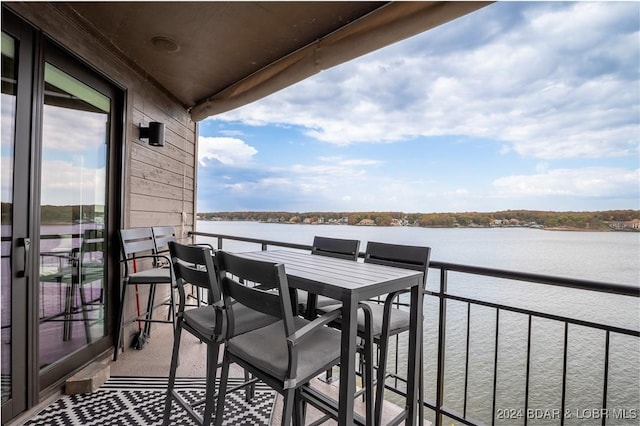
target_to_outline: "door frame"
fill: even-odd
[[[16,99],[14,150],[13,211],[12,249],[11,304],[12,325],[11,366],[12,397],[2,405],[2,423],[33,407],[45,396],[61,388],[66,378],[79,369],[112,349],[117,316],[119,309],[119,246],[118,231],[121,227],[123,199],[123,173],[125,137],[125,89],[81,59],[57,44],[9,10],[2,6],[2,30],[17,40],[16,53],[18,84]],[[40,180],[42,141],[42,122],[44,102],[44,68],[45,60],[108,96],[112,102],[109,127],[109,138],[106,156],[105,219],[105,275],[104,296],[105,336],[76,353],[40,371],[38,355],[39,341],[39,299],[40,207]],[[24,249],[20,246],[24,238],[30,238],[31,246],[28,256],[22,256]],[[22,269],[23,258],[26,259],[25,277],[16,277],[15,271]]]
[[[11,397],[2,406],[2,423],[35,404],[38,396],[29,389],[35,378],[28,367],[34,360],[26,349],[29,345],[29,316],[33,315],[31,304],[24,303],[32,298],[30,281],[33,273],[32,253],[25,252],[24,241],[33,235],[33,226],[29,215],[15,213],[29,211],[30,194],[32,193],[31,167],[34,150],[31,131],[34,64],[32,52],[35,37],[33,29],[22,21],[6,18],[4,8],[2,14],[2,31],[8,34],[16,40],[15,52],[17,68],[16,100],[13,148],[13,182],[12,201],[11,262],[11,363],[10,367],[11,381]],[[17,324],[23,324],[22,333]]]
[[[76,369],[78,364],[85,365],[113,347],[114,311],[119,304],[119,288],[112,283],[118,283],[119,247],[116,229],[120,229],[120,213],[121,163],[122,155],[118,155],[122,150],[123,92],[109,80],[61,48],[51,40],[43,40],[41,68],[45,63],[50,63],[67,74],[86,84],[110,98],[112,107],[110,114],[109,139],[106,155],[105,222],[105,296],[104,307],[106,336],[86,347],[81,353],[56,363],[52,368],[48,367],[39,373],[39,386],[42,390],[55,385],[63,378]],[[34,200],[34,222],[40,232],[40,179],[34,179],[37,187],[38,195]],[[42,150],[42,112],[40,111],[36,128],[40,134],[37,142],[38,164]],[[39,93],[37,103],[39,109],[44,107],[44,93]],[[32,316],[36,333],[38,335],[38,316]],[[34,255],[40,252],[38,237],[36,247],[31,247]],[[43,88],[43,76],[37,87]],[[39,178],[39,163],[36,172]]]

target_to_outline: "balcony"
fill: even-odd
[[[636,424],[640,416],[640,332],[637,314],[640,291],[638,287],[486,268],[437,261],[431,261],[424,306],[424,346],[425,396],[422,402],[425,420],[436,425],[525,424]],[[247,250],[287,249],[292,250],[310,250],[311,246],[220,234],[194,232],[198,242],[209,242],[219,249],[230,249],[240,244]],[[401,335],[392,349],[391,370],[401,376],[404,370],[402,363],[403,340]],[[400,376],[385,385],[402,395],[404,383]],[[626,311],[626,315],[619,315],[607,305]],[[479,298],[481,288],[495,288]],[[518,297],[525,289],[535,297]],[[388,399],[401,404],[402,397]],[[636,321],[627,321],[636,311]],[[549,298],[561,303],[548,304]]]
[[[425,424],[443,425],[520,424],[591,424],[616,425],[637,424],[640,405],[640,332],[638,322],[628,321],[629,314],[637,313],[640,294],[638,287],[549,276],[432,261],[424,301],[424,368],[425,375],[423,407]],[[111,375],[166,376],[172,347],[162,343],[172,339],[170,326],[157,326],[148,348],[141,351],[126,351],[119,361],[111,365]],[[196,242],[208,242],[219,249],[267,250],[277,249],[310,251],[311,246],[237,236],[198,232],[193,232]],[[402,377],[405,343],[402,335],[391,345],[389,369],[396,375],[385,383],[394,393],[386,392],[385,419],[391,419],[399,409],[406,384]],[[193,341],[183,359],[179,376],[203,376],[205,347]],[[326,385],[318,381],[315,385],[337,396],[337,385]],[[529,296],[525,300],[520,296],[526,289]],[[571,303],[570,312],[561,308]],[[550,298],[563,303],[547,303]],[[607,306],[615,306],[616,310],[602,308]],[[398,303],[406,306],[407,299]]]

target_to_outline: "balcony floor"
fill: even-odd
[[[170,324],[153,324],[151,336],[142,350],[128,349],[119,355],[118,361],[110,364],[111,376],[135,376],[164,377],[168,376],[173,342],[172,329]],[[181,342],[180,363],[177,374],[180,377],[205,377],[206,345],[202,344],[194,337],[188,333],[183,333]],[[318,388],[333,398],[337,399],[338,393],[338,380],[328,385],[318,379],[314,379],[313,386]],[[385,424],[399,412],[399,407],[391,403],[386,403],[383,412],[383,424]],[[278,396],[272,419],[272,425],[280,424],[282,408],[280,396]],[[307,414],[306,422],[311,422],[321,416],[318,411],[310,407]],[[242,371],[237,365],[232,365],[231,376],[242,377]],[[355,410],[360,413],[364,412],[362,398],[357,398]],[[337,425],[336,421],[326,421],[325,425]]]

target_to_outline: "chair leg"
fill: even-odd
[[[120,309],[118,324],[116,330],[116,334],[114,344],[115,346],[114,351],[114,355],[113,360],[117,361],[118,357],[118,353],[121,345],[122,337],[122,332],[124,313],[124,305],[126,293],[126,289],[129,284],[125,281],[122,285]]]
[[[203,424],[209,426],[211,423],[216,400],[215,395],[215,382],[218,363],[219,347],[221,346],[217,343],[212,343],[207,345],[206,388],[206,396],[205,409],[203,419]],[[226,389],[226,382],[225,387]]]
[[[172,320],[172,324],[174,331],[175,332],[177,324],[176,307],[175,300],[175,292],[173,287],[171,285],[170,301],[171,305],[170,306],[170,312]]]
[[[85,337],[88,345],[91,343],[91,339],[90,322],[88,315],[88,305],[86,300],[86,296],[81,282],[77,287],[79,292],[80,297],[82,314],[83,318],[85,333]]]
[[[224,409],[227,387],[229,370],[229,366],[230,362],[226,353],[225,352],[222,368],[220,380],[220,385],[217,399],[216,403],[215,426],[221,426],[223,422],[224,418]]]
[[[419,403],[418,409],[419,415],[419,426],[424,426],[424,375],[423,356],[424,358],[423,351],[423,344],[422,339],[420,345],[419,364],[419,381],[418,379],[419,387],[419,399],[418,403]]]
[[[295,392],[294,403],[294,407],[293,420],[294,426],[304,426],[305,422],[306,412],[306,404],[302,396],[301,388],[298,388]]]
[[[163,416],[163,426],[169,426],[170,417],[173,395],[173,391],[175,384],[176,373],[178,365],[178,359],[182,327],[180,321],[174,334],[174,341],[171,361],[170,370],[167,393]]]
[[[365,386],[365,396],[366,424],[368,426],[374,424],[374,405],[373,400],[374,386],[373,349],[373,339],[371,323],[372,319],[371,312],[364,306],[365,320],[365,334],[363,338],[364,342],[364,363],[365,365],[362,371],[363,373],[363,386]]]
[[[333,370],[334,369],[330,368],[326,370],[325,375],[325,382],[327,383],[331,383],[333,380]]]
[[[63,341],[67,341],[71,340],[72,336],[72,330],[71,326],[73,305],[73,296],[75,285],[72,278],[70,285],[66,286],[65,295],[66,297],[65,302],[64,313],[63,334]]]
[[[255,394],[255,384],[253,383],[251,384],[245,388],[245,402],[249,402],[254,398]],[[244,379],[247,383],[250,379],[251,381],[251,376],[249,372],[245,370],[244,371]]]
[[[380,426],[382,417],[382,410],[384,399],[385,382],[386,372],[386,366],[389,336],[388,333],[383,333],[379,338],[379,354],[376,389],[375,410],[375,424]]]
[[[289,389],[284,392],[283,397],[283,411],[281,423],[282,426],[289,426],[292,422],[294,406],[295,402],[295,395],[296,391],[292,389]]]
[[[149,293],[148,297],[147,308],[145,316],[146,321],[145,322],[144,330],[143,332],[145,337],[150,337],[152,320],[154,305],[155,298],[156,284],[151,284],[149,288]]]

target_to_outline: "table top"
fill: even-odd
[[[290,286],[322,295],[337,299],[355,296],[360,300],[399,290],[422,284],[422,272],[413,270],[334,258],[301,252],[283,250],[259,251],[258,252],[238,253],[239,255],[258,260],[280,263],[284,264]]]

